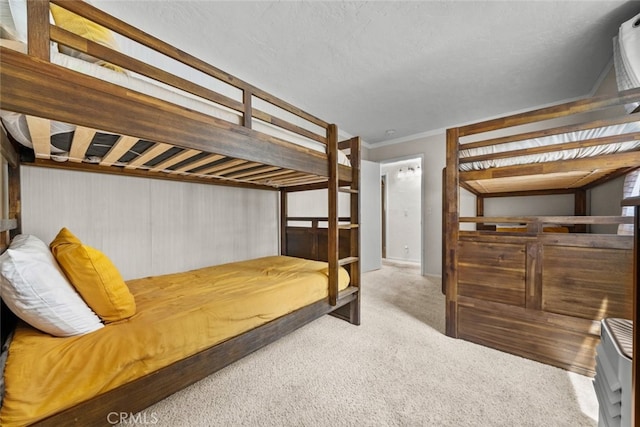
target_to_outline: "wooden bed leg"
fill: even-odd
[[[330,313],[333,316],[349,322],[354,325],[360,325],[360,295],[358,291],[357,298],[347,304],[342,306]]]

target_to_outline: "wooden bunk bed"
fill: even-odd
[[[1,152],[8,165],[8,215],[2,221],[2,252],[7,248],[12,238],[21,233],[20,165],[62,168],[81,171],[254,188],[279,192],[281,209],[281,254],[327,262],[327,297],[120,386],[83,401],[38,421],[37,425],[103,425],[109,412],[135,413],[325,314],[331,314],[357,325],[360,321],[359,186],[360,141],[357,137],[339,143],[337,127],[212,66],[81,1],[28,1],[28,44],[24,53],[20,46],[4,41],[0,49],[0,110],[26,116],[33,150],[24,148],[12,135],[1,132]],[[51,23],[49,17],[50,3],[55,4],[237,89],[241,97],[233,99],[75,34]],[[73,49],[181,91],[200,102],[238,118],[236,122],[88,75],[55,63],[56,52],[51,48],[53,42]],[[328,188],[328,216],[324,218],[299,218],[288,215],[288,195],[294,192]],[[58,122],[73,125],[61,159],[50,129]],[[349,217],[338,217],[339,192],[349,194],[351,212]],[[2,342],[17,321],[3,305]],[[349,285],[340,291],[338,285],[341,268],[349,273]],[[91,153],[106,136],[113,135],[108,147],[97,155]],[[273,106],[269,112],[256,108],[256,102]],[[295,120],[284,119],[271,111],[281,112]],[[309,148],[309,142],[319,144],[323,149]],[[338,162],[345,150],[348,162]]]
[[[587,200],[591,189],[640,167],[640,128],[640,115],[637,110],[627,115],[621,106],[640,101],[640,89],[631,89],[612,96],[595,97],[447,130],[447,163],[444,172],[443,251],[443,291],[446,295],[446,332],[449,336],[463,339],[587,375],[594,375],[595,347],[599,343],[600,319],[607,317],[632,318],[633,271],[634,267],[633,236],[592,233],[591,227],[607,224],[631,224],[634,218],[623,216],[590,216]],[[559,195],[574,195],[574,214],[569,216],[541,216],[536,212],[529,216],[484,216],[486,199],[497,197]],[[461,188],[475,196],[475,215],[461,212]],[[569,140],[527,146],[529,140],[573,134]],[[593,137],[592,130],[621,126],[623,133]],[[566,159],[563,153],[587,151],[596,146],[605,149]],[[530,161],[538,155],[551,154],[557,157]],[[617,149],[609,148],[618,143],[626,144]]]

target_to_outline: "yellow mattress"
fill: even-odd
[[[131,319],[109,324],[95,332],[77,337],[57,338],[41,332],[23,323],[19,324],[10,347],[5,370],[6,392],[0,415],[0,425],[5,426],[22,425],[41,419],[163,367],[206,348],[317,301],[327,297],[327,263],[282,256],[275,256],[205,268],[187,272],[128,281],[128,285],[136,300],[137,312]],[[349,281],[348,273],[341,268],[339,275],[339,289],[347,288]]]

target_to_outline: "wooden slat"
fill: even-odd
[[[197,171],[198,174],[206,175],[207,174],[216,174],[216,172],[225,170],[231,167],[247,163],[247,160],[235,159],[233,160],[225,161],[225,162]]]
[[[139,138],[128,136],[121,136],[116,142],[106,155],[102,159],[99,164],[103,166],[108,166],[112,165],[116,162],[136,144],[139,140]]]
[[[161,143],[157,143],[152,147],[148,149],[143,153],[141,155],[130,161],[129,161],[125,167],[127,169],[131,169],[139,167],[141,165],[143,165],[158,156],[174,147],[170,145]]]
[[[225,157],[221,155],[211,154],[200,159],[196,161],[188,163],[184,165],[169,172],[173,174],[179,174],[177,173],[183,174],[193,169],[215,162],[224,158]]]
[[[43,158],[47,159],[51,156],[50,133],[50,120],[32,116],[26,116],[27,123],[34,151],[37,158]]]
[[[81,162],[85,159],[86,152],[96,133],[96,130],[84,127],[77,126],[74,133],[69,154],[69,160],[73,162]]]
[[[243,171],[234,173],[227,175],[227,177],[237,179],[246,178],[251,176],[274,171],[281,170],[281,168],[273,166],[262,166],[262,167],[250,170]]]
[[[296,174],[296,172],[294,171],[283,169],[284,170],[279,170],[271,172],[257,174],[244,178],[249,181],[262,181],[266,179],[274,178]]]
[[[201,151],[195,150],[183,150],[175,155],[159,163],[150,169],[151,171],[156,172],[168,169],[170,167],[201,153]]]
[[[246,171],[248,169],[253,168],[260,165],[259,163],[251,162],[246,162],[217,172],[217,175],[221,175],[230,178],[239,179],[233,176],[234,172],[242,171]]]

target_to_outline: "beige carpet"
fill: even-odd
[[[138,425],[179,426],[537,426],[597,426],[597,401],[589,378],[460,340],[444,336],[444,299],[440,292],[440,279],[420,277],[418,266],[387,262],[383,269],[363,275],[362,325],[356,327],[330,316],[324,317],[138,414]]]

